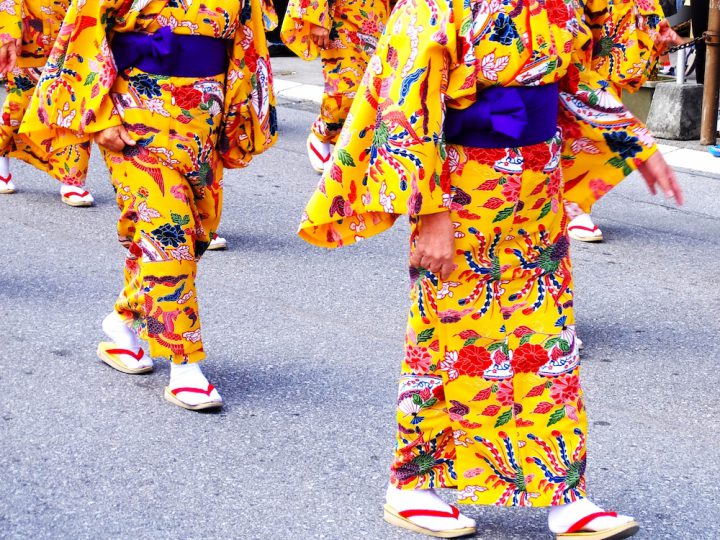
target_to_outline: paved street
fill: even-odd
[[[407,294],[405,225],[353,248],[331,252],[306,245],[294,235],[299,216],[318,179],[306,162],[304,142],[317,105],[283,100],[280,107],[281,136],[277,145],[245,170],[227,173],[223,233],[230,243],[230,251],[209,253],[201,263],[199,282],[209,378],[220,390],[227,404],[220,414],[197,414],[170,405],[161,397],[169,367],[161,362],[153,375],[128,377],[98,362],[94,349],[103,336],[99,325],[121,287],[123,251],[115,240],[116,206],[104,166],[95,153],[89,185],[98,203],[91,209],[73,209],[61,204],[57,184],[25,165],[14,165],[18,194],[0,197],[4,252],[0,275],[0,538],[267,539],[421,539],[383,523],[381,508],[393,441],[394,397],[402,350]],[[680,173],[688,201],[682,210],[648,193],[636,176],[598,205],[595,216],[607,239],[602,245],[573,244],[579,333],[584,341],[584,381],[590,415],[588,476],[591,496],[599,503],[635,516],[644,526],[637,539],[720,539],[718,464],[720,289],[720,176]],[[543,511],[468,507],[467,512],[479,521],[479,538],[490,540],[548,539]]]

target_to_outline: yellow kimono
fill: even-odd
[[[254,155],[267,149],[276,140],[276,116],[271,73],[264,32],[262,7],[259,0],[186,2],[171,0],[86,0],[72,4],[23,124],[23,131],[39,150],[52,151],[89,139],[92,134],[121,123],[137,143],[119,152],[102,150],[112,178],[121,214],[118,224],[119,240],[128,247],[125,269],[125,286],[114,309],[149,342],[152,356],[166,356],[176,363],[200,361],[204,355],[195,283],[197,261],[207,247],[220,221],[223,167],[245,167]],[[169,27],[173,34],[204,36],[228,42],[227,72],[205,77],[157,75],[132,66],[117,74],[110,44],[121,33],[142,32],[159,39]]]
[[[455,229],[455,271],[445,280],[424,268],[410,267],[411,302],[397,402],[397,443],[390,482],[403,489],[446,487],[460,489],[460,503],[529,506],[561,505],[585,497],[586,436],[587,421],[580,381],[580,361],[573,314],[573,285],[563,197],[561,146],[578,140],[559,129],[546,141],[516,148],[479,148],[445,143],[444,121],[446,108],[465,109],[488,88],[561,84],[559,100],[578,111],[571,121],[599,138],[610,137],[602,162],[630,167],[629,160],[653,149],[637,137],[630,113],[620,107],[609,112],[601,108],[605,82],[591,67],[591,34],[578,13],[561,0],[546,0],[544,4],[514,0],[506,2],[401,0],[391,15],[335,148],[331,170],[326,171],[308,204],[300,226],[299,237],[317,246],[338,247],[375,235],[391,226],[400,215],[410,215],[412,253],[420,215],[448,212]]]
[[[18,158],[46,172],[66,185],[83,186],[86,180],[90,148],[90,144],[86,142],[66,147],[52,153],[37,153],[17,132],[58,33],[69,4],[69,0],[11,0],[0,3],[0,43],[22,38],[22,46],[16,68],[7,75],[6,87],[8,95],[4,104],[0,126],[0,155]]]
[[[592,67],[608,83],[603,93],[599,95],[599,103],[609,111],[621,109],[620,98],[622,91],[636,92],[650,76],[658,57],[656,45],[658,24],[662,18],[662,9],[656,0],[588,0],[583,3],[583,14],[593,34]],[[583,212],[590,213],[592,205],[650,156],[652,152],[642,152],[623,162],[616,160],[606,161],[611,142],[604,138],[595,138],[603,132],[583,126],[583,122],[575,122],[575,115],[581,114],[568,98],[564,103],[568,104],[561,113],[564,120],[564,126],[571,136],[567,138],[562,150],[565,181],[565,193],[567,210],[571,218]],[[652,137],[639,120],[633,119],[630,123],[624,124],[623,129],[633,126],[633,132],[645,141],[645,145],[651,145]],[[599,118],[592,120],[608,128],[615,120]]]
[[[325,87],[319,116],[312,126],[312,132],[323,142],[334,144],[342,127],[370,58],[374,51],[378,39],[384,30],[389,11],[389,0],[290,0],[281,31],[281,38],[290,49],[303,59],[312,60],[321,55]],[[320,50],[310,38],[311,23],[329,30],[331,43],[328,48]]]

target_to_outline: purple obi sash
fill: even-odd
[[[536,144],[550,139],[556,134],[559,97],[558,84],[551,84],[539,86],[506,87],[492,87],[478,91],[476,103],[465,109],[447,108],[444,126],[445,139],[447,143],[470,147],[487,148],[514,148]]]
[[[151,74],[179,77],[204,78],[226,73],[228,65],[228,41],[207,36],[173,34],[171,27],[164,27],[152,34],[140,33],[117,33],[113,38],[111,46],[118,72],[134,67]]]

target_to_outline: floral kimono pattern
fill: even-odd
[[[264,33],[263,13],[260,1],[226,2],[219,0],[137,0],[131,4],[123,0],[77,1],[70,10],[22,127],[36,147],[53,149],[87,139],[91,133],[122,124],[137,143],[119,152],[103,150],[116,192],[121,215],[118,224],[119,240],[128,248],[125,266],[125,285],[114,309],[149,342],[151,355],[168,357],[176,363],[200,361],[204,356],[195,280],[198,258],[203,254],[219,223],[222,205],[222,176],[224,167],[241,167],[272,144],[276,137],[276,119],[270,67]],[[133,66],[117,74],[108,41],[117,33],[141,31],[152,34],[168,26],[176,34],[193,34],[227,40],[230,53],[228,71],[215,76],[196,78],[151,74]]]
[[[591,111],[604,91],[603,77],[591,69],[591,34],[575,10],[560,0],[548,0],[543,7],[518,0],[485,2],[402,0],[391,14],[386,34],[380,39],[334,152],[332,167],[324,175],[307,206],[299,230],[300,237],[317,246],[338,247],[378,234],[404,213],[411,218],[410,251],[414,249],[419,215],[448,212],[455,229],[455,271],[445,280],[424,268],[410,268],[411,300],[397,404],[397,444],[390,477],[395,486],[408,489],[446,487],[459,489],[461,503],[524,506],[560,505],[585,497],[586,417],[580,381],[580,362],[574,326],[572,276],[563,197],[561,154],[563,130],[544,142],[519,148],[473,148],[444,143],[443,126],[445,107],[466,108],[485,87],[559,84],[563,92]],[[620,142],[606,148],[605,160],[630,160]],[[606,113],[608,122],[631,122],[632,116],[623,108]],[[590,130],[604,130],[587,115],[577,117]]]
[[[592,70],[601,74],[608,83],[592,107],[587,107],[568,95],[564,95],[561,124],[568,136],[562,150],[565,179],[565,202],[571,218],[582,212],[590,212],[592,205],[653,153],[645,150],[655,147],[653,138],[643,124],[635,118],[617,122],[613,114],[623,108],[620,100],[622,91],[635,92],[650,77],[658,57],[656,45],[658,24],[663,17],[661,8],[657,0],[615,0],[588,0],[582,4],[582,13],[593,34]],[[619,147],[623,155],[624,160],[608,159],[607,155],[616,152]],[[595,124],[599,129],[587,127],[588,122]]]
[[[85,183],[87,172],[90,148],[89,141],[70,146],[45,154],[39,154],[17,133],[65,15],[68,9],[69,0],[12,0],[0,3],[0,43],[22,38],[22,45],[15,69],[7,75],[6,87],[7,95],[0,121],[0,155],[18,158],[46,172],[64,184],[82,187]]]
[[[281,38],[291,50],[304,59],[311,60],[321,55],[325,85],[319,116],[311,127],[312,131],[321,141],[334,144],[343,125],[369,60],[375,49],[378,39],[384,30],[389,11],[388,0],[291,0],[283,22]],[[330,47],[320,50],[310,38],[311,23],[326,28],[330,33]]]

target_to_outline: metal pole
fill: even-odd
[[[686,59],[686,49],[680,49],[678,52],[676,64],[676,83],[679,85],[683,85],[685,81],[685,73],[687,60]]]
[[[707,49],[703,96],[701,132],[700,144],[713,146],[716,142],[720,73],[720,0],[710,0],[709,7],[708,30],[705,34]]]

